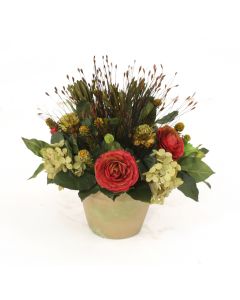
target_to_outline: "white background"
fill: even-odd
[[[165,299],[239,299],[239,273],[240,267],[239,252],[240,207],[239,186],[239,85],[240,53],[239,30],[240,26],[238,1],[152,1],[72,1],[21,1],[1,0],[0,5],[0,235],[0,299]],[[186,132],[190,134],[195,145],[201,143],[211,150],[206,160],[217,173],[210,179],[212,190],[201,184],[199,204],[185,197],[178,191],[172,193],[164,206],[152,206],[140,235],[130,239],[113,241],[100,238],[92,234],[86,224],[81,202],[76,193],[69,191],[58,192],[57,187],[45,185],[45,175],[31,181],[26,181],[40,161],[25,148],[19,137],[49,139],[49,132],[43,122],[36,114],[37,107],[49,106],[49,98],[44,95],[45,91],[66,83],[66,73],[75,74],[79,66],[91,71],[93,54],[101,60],[101,55],[108,54],[114,62],[126,66],[134,60],[148,67],[162,63],[170,75],[178,70],[179,95],[187,96],[196,91],[196,98],[199,102],[198,109],[181,119],[186,123]]]

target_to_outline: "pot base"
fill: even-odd
[[[91,195],[83,201],[83,204],[87,221],[89,226],[94,233],[100,236],[105,238],[116,239],[121,239],[130,237],[136,235],[140,231],[142,226],[150,204],[135,200],[125,193],[116,198],[114,201],[102,193],[98,192]]]

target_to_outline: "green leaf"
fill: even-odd
[[[85,118],[85,119],[81,121],[81,125],[90,126],[91,126],[92,122],[92,118]]]
[[[209,187],[207,188],[211,189],[211,187],[210,183],[206,182],[208,181],[202,181]]]
[[[146,170],[149,170],[153,165],[157,163],[156,157],[154,156],[147,156],[143,158],[143,162],[146,167],[149,168]]]
[[[128,191],[127,192],[133,199],[149,203],[151,200],[152,194],[150,189],[149,184],[143,181],[142,181]]]
[[[102,188],[100,188],[100,191],[108,197],[114,201],[116,198],[117,197],[122,193],[114,193],[106,189]]]
[[[149,124],[151,126],[155,123],[157,112],[157,110],[155,106],[152,110],[144,120],[144,123]]]
[[[85,191],[92,188],[92,187],[96,185],[95,175],[85,171],[85,173],[81,176],[80,177],[76,176],[69,171],[67,172],[60,172],[55,176],[53,180],[48,180],[48,183],[54,183],[63,187],[66,188],[73,190],[81,190]]]
[[[206,154],[210,151],[209,150],[205,148],[202,148],[198,150],[202,152],[205,154]]]
[[[117,142],[115,141],[111,143],[106,143],[105,140],[104,140],[101,145],[101,151],[102,153],[107,152],[113,150],[122,149],[121,145]]]
[[[72,135],[71,134],[68,138],[69,144],[72,150],[73,150],[73,154],[77,155],[79,150],[76,138]]]
[[[144,179],[145,175],[141,175],[144,173],[148,171],[148,169],[145,165],[140,159],[138,162],[137,160],[138,170],[139,168],[139,173],[141,177],[141,179]]]
[[[79,101],[76,106],[77,110],[78,113],[81,118],[86,118],[87,114],[88,116],[90,112],[90,103],[87,101],[82,100],[84,101]]]
[[[80,90],[81,88],[81,93],[83,94],[85,99],[89,101],[90,99],[91,101],[91,96],[88,85],[82,80],[76,82],[78,83]]]
[[[41,163],[30,178],[29,179],[35,178],[38,174],[44,170],[44,165],[45,164]]]
[[[22,138],[23,141],[28,149],[32,151],[35,155],[42,157],[42,154],[41,156],[40,151],[41,149],[49,146],[49,144],[43,141],[35,139],[30,139]]]
[[[156,123],[161,124],[165,124],[170,122],[174,120],[178,115],[178,111],[173,111],[167,115],[156,121]]]
[[[184,145],[184,157],[181,159],[185,159],[183,158],[189,156],[194,156],[194,157],[202,159],[208,151],[207,149],[203,148],[199,149],[199,145],[198,147],[194,147],[191,143],[187,142],[185,142]]]
[[[141,121],[148,117],[148,116],[155,107],[152,103],[153,102],[148,101],[146,105],[143,108],[140,113],[139,120],[140,121]]]
[[[64,140],[64,137],[62,133],[61,132],[57,132],[57,133],[52,134],[51,139],[51,144],[59,143],[60,141]]]
[[[109,118],[108,121],[109,124],[114,126],[118,125],[120,121],[119,122],[119,118]]]
[[[187,173],[182,171],[180,171],[177,176],[183,180],[183,184],[178,187],[179,190],[186,196],[196,201],[198,201],[198,197],[199,193],[196,183],[195,179]]]
[[[200,158],[201,159],[205,157],[205,155],[202,151],[198,151],[195,156],[196,158]]]
[[[199,150],[190,143],[185,143],[184,146],[184,155],[185,157],[195,153],[198,153]]]
[[[82,201],[89,196],[89,195],[94,194],[98,192],[100,190],[98,185],[93,186],[91,189],[85,190],[80,190],[78,194],[81,200]]]
[[[199,182],[204,181],[210,176],[215,173],[213,171],[206,163],[205,163],[200,159],[199,158],[191,157],[187,157],[179,161],[182,170],[185,171],[194,178],[196,182]]]

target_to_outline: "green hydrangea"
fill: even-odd
[[[162,149],[157,150],[159,151],[153,150],[153,154],[157,158],[157,163],[152,166],[149,171],[145,173],[146,179],[150,186],[152,192],[152,196],[151,203],[163,204],[164,198],[168,196],[171,191],[179,186],[183,183],[181,179],[177,178],[177,174],[181,169],[180,165],[172,159],[172,154]]]

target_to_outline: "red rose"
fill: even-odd
[[[166,151],[172,153],[172,156],[174,160],[176,160],[180,158],[184,153],[184,144],[183,140],[179,135],[175,129],[167,125],[163,127],[159,128],[157,132],[157,136],[158,144],[159,148],[163,148]]]
[[[139,177],[138,167],[136,163],[135,159],[129,152],[122,150],[112,150],[114,151],[109,151],[103,154],[96,160],[95,165],[95,174],[97,183],[103,188],[113,192],[123,192],[128,191],[130,187],[134,185],[137,181]]]

